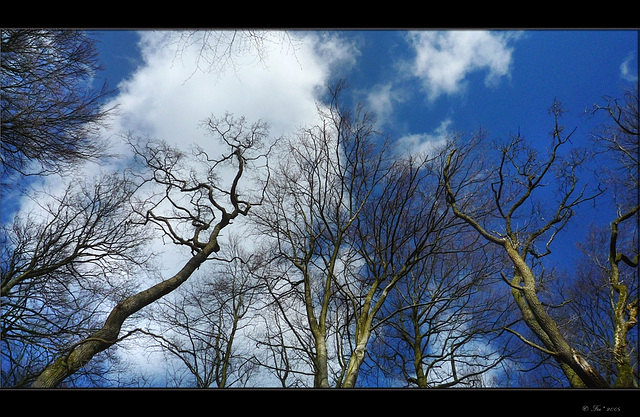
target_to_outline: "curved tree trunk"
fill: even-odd
[[[559,129],[554,135],[557,141],[540,174],[528,174],[522,195],[508,210],[502,207],[499,192],[491,185],[497,207],[505,222],[506,235],[503,236],[487,230],[475,219],[459,209],[450,180],[452,160],[456,149],[450,151],[443,170],[443,177],[447,193],[447,201],[456,216],[474,228],[484,239],[501,247],[506,253],[513,268],[513,278],[509,284],[512,295],[521,313],[525,323],[541,342],[543,347],[526,339],[521,335],[509,328],[505,329],[515,334],[527,344],[553,357],[567,378],[571,387],[582,388],[610,388],[609,384],[578,352],[573,349],[564,337],[556,322],[549,314],[537,294],[538,288],[535,276],[526,261],[526,255],[530,252],[532,241],[557,224],[566,224],[571,208],[586,200],[582,195],[569,203],[569,198],[575,187],[575,182],[571,183],[554,217],[528,236],[528,242],[524,237],[520,237],[512,228],[513,213],[527,201],[555,160],[557,148],[568,139],[559,137]],[[507,150],[503,150],[500,168],[500,188],[505,184],[502,168],[507,159]]]
[[[194,271],[213,253],[219,248],[217,238],[219,231],[225,224],[219,224],[212,233],[208,242],[202,250],[194,255],[174,276],[123,300],[115,306],[106,320],[102,328],[74,345],[69,352],[61,356],[46,367],[33,384],[33,388],[52,388],[57,386],[64,380],[90,361],[98,353],[110,347],[116,343],[122,326],[125,320],[133,314],[176,289],[189,278]],[[228,218],[224,221],[228,223]]]
[[[511,291],[527,325],[542,342],[546,349],[538,348],[552,355],[563,371],[571,386],[575,388],[609,388],[610,386],[596,370],[570,346],[562,334],[553,318],[549,316],[544,306],[537,296],[535,279],[531,270],[524,260],[517,251],[509,242],[505,242],[504,247],[514,266],[514,277]]]

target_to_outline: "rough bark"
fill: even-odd
[[[613,354],[614,362],[618,372],[614,387],[629,388],[636,386],[633,371],[633,367],[627,345],[627,333],[637,324],[638,300],[629,301],[628,287],[620,279],[620,272],[619,265],[621,261],[634,268],[638,268],[638,255],[633,261],[617,251],[618,228],[620,223],[633,217],[640,210],[638,205],[616,218],[611,224],[611,230],[609,250],[609,278],[611,287],[618,297],[613,306],[613,318],[614,322],[613,339]]]
[[[544,345],[544,349],[539,346],[535,346],[544,352],[551,354],[560,366],[571,386],[575,388],[608,388],[609,385],[600,374],[596,372],[586,360],[580,356],[571,347],[562,334],[555,321],[547,312],[544,306],[537,296],[536,282],[532,271],[518,252],[509,242],[505,242],[504,247],[514,265],[514,277],[511,290],[517,304],[527,325]]]

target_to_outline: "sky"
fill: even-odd
[[[120,88],[114,99],[120,112],[105,134],[117,143],[117,132],[128,131],[182,145],[207,143],[206,134],[198,124],[211,115],[220,117],[227,112],[246,117],[248,121],[264,120],[270,125],[272,137],[292,133],[305,124],[312,123],[316,102],[329,84],[339,78],[347,79],[350,104],[361,102],[376,114],[378,126],[408,152],[427,149],[457,131],[470,135],[482,127],[490,139],[502,139],[519,131],[526,139],[536,143],[547,144],[553,123],[547,110],[556,97],[568,111],[562,119],[568,128],[577,128],[573,140],[587,141],[594,124],[583,114],[606,96],[622,97],[625,88],[638,82],[638,31],[617,30],[531,30],[517,31],[465,30],[460,31],[398,30],[297,31],[269,33],[260,60],[256,59],[255,50],[237,42],[233,61],[215,60],[226,65],[209,68],[197,46],[178,53],[167,44],[167,32],[153,30],[133,31],[96,31],[101,60],[106,68],[103,75],[111,86]]]
[[[158,48],[153,39],[163,36],[163,32],[148,30],[140,32],[114,30],[99,32],[101,58],[107,70],[104,74],[112,85],[128,79],[121,99],[157,76],[158,85],[167,85],[160,91],[147,91],[159,104],[166,99],[160,95],[180,88],[180,96],[193,101],[195,106],[203,105],[206,95],[216,95],[214,108],[239,99],[234,88],[241,88],[242,108],[254,114],[257,103],[246,96],[258,94],[274,105],[283,100],[282,81],[289,82],[287,100],[292,107],[315,99],[316,90],[305,87],[323,85],[331,78],[347,78],[354,94],[364,101],[401,134],[431,134],[448,118],[461,130],[471,130],[481,124],[496,128],[496,135],[519,124],[522,128],[539,125],[536,115],[544,112],[555,96],[576,113],[590,107],[605,95],[619,95],[625,82],[637,82],[638,54],[638,31],[613,30],[509,31],[380,31],[332,31],[325,35],[315,31],[294,32],[297,51],[292,52],[290,47],[272,46],[265,65],[250,64],[242,68],[237,76],[228,71],[216,81],[216,73],[184,82],[194,69],[193,57],[184,57],[181,64],[168,49]],[[279,117],[272,111],[262,109],[260,117]],[[199,96],[193,95],[195,81],[199,81]]]
[[[291,32],[283,45],[282,33],[272,34],[261,60],[241,45],[232,63],[209,69],[196,47],[179,54],[166,46],[166,32],[145,30],[139,32],[108,31],[100,33],[100,57],[107,69],[103,76],[121,91],[114,99],[118,104],[120,113],[113,124],[112,132],[128,130],[183,146],[190,143],[205,144],[207,139],[199,124],[204,118],[229,112],[252,121],[260,119],[268,122],[273,137],[292,133],[305,124],[312,123],[316,102],[329,84],[339,78],[347,79],[349,104],[362,103],[376,113],[378,126],[409,152],[427,150],[455,132],[475,133],[481,125],[489,139],[502,139],[519,131],[527,139],[537,144],[547,144],[553,124],[547,110],[556,97],[568,111],[563,120],[568,129],[577,128],[573,138],[578,143],[589,138],[594,122],[583,114],[606,97],[622,97],[625,88],[638,82],[638,32],[625,30],[435,31],[380,30],[314,31]],[[572,227],[556,238],[556,252],[571,256],[569,270],[577,259],[575,244],[585,237],[586,228]],[[580,212],[579,223],[585,225],[599,220]],[[592,217],[601,214],[591,210]]]
[[[272,137],[295,133],[297,129],[314,121],[317,103],[329,84],[342,77],[349,84],[348,99],[351,103],[361,102],[376,114],[378,126],[409,153],[428,149],[455,132],[475,133],[481,125],[491,139],[504,138],[519,131],[530,141],[547,143],[553,122],[546,111],[556,97],[570,111],[563,120],[569,128],[577,127],[574,140],[587,140],[594,125],[583,113],[606,96],[622,97],[625,88],[638,82],[638,32],[633,30],[540,30],[506,31],[477,30],[445,31],[372,30],[272,32],[267,36],[261,59],[256,59],[255,49],[239,43],[232,61],[205,61],[197,44],[178,53],[167,43],[168,35],[177,35],[177,31],[141,30],[92,31],[98,40],[99,58],[106,70],[98,75],[118,90],[108,105],[117,105],[118,111],[103,134],[123,156],[128,152],[121,140],[121,133],[132,131],[138,136],[161,139],[185,149],[192,144],[212,146],[200,123],[209,116],[221,117],[227,112],[246,117],[249,122],[262,120],[268,123]],[[579,234],[559,238],[560,247],[573,247]],[[25,199],[21,203],[24,210],[32,203]],[[52,177],[49,187],[60,187]],[[98,168],[86,166],[87,174]]]
[[[547,144],[553,121],[546,111],[556,97],[569,110],[562,120],[568,128],[577,128],[573,141],[587,141],[594,122],[582,114],[606,96],[622,97],[625,88],[638,82],[638,30],[528,30],[523,31],[485,30],[415,30],[278,31],[267,33],[259,50],[236,36],[231,59],[224,59],[224,47],[219,47],[217,57],[199,43],[193,42],[178,52],[175,41],[180,31],[142,30],[92,30],[104,69],[94,82],[98,87],[104,80],[118,91],[106,105],[117,106],[117,111],[101,134],[123,158],[79,169],[87,178],[106,169],[119,169],[130,151],[121,138],[124,133],[133,132],[136,136],[160,139],[186,150],[192,145],[210,147],[213,143],[200,123],[209,116],[221,117],[228,112],[237,117],[245,116],[249,123],[261,120],[269,124],[271,137],[293,134],[301,127],[314,123],[317,102],[336,79],[346,79],[349,86],[345,97],[349,105],[363,104],[376,114],[378,127],[396,141],[400,149],[407,153],[427,150],[458,131],[470,136],[482,126],[489,140],[506,138],[518,131],[533,144]],[[3,223],[11,218],[10,208],[33,209],[35,202],[25,198],[16,201],[11,195],[3,195]],[[558,247],[573,248],[587,230],[573,227],[572,233],[558,235]],[[47,177],[42,188],[61,191],[67,179]],[[210,45],[217,38],[225,46],[233,32],[209,32]],[[580,222],[588,225],[592,219],[581,217]],[[169,244],[165,249],[176,252]]]
[[[621,97],[626,86],[638,82],[638,30],[552,30],[499,31],[481,30],[444,31],[372,30],[269,32],[258,60],[254,49],[237,42],[233,61],[213,60],[223,64],[209,68],[197,44],[178,53],[167,42],[167,34],[180,35],[177,31],[146,30],[91,30],[98,40],[98,52],[105,71],[97,75],[119,90],[110,103],[118,106],[118,113],[102,133],[118,152],[127,153],[119,136],[126,131],[184,146],[206,143],[208,138],[199,124],[209,116],[220,117],[229,112],[253,122],[260,119],[268,123],[273,137],[292,133],[305,124],[312,123],[317,101],[328,85],[339,78],[345,78],[350,86],[348,93],[352,103],[360,102],[376,113],[379,126],[409,152],[427,149],[454,132],[472,134],[481,126],[491,139],[504,138],[519,131],[532,142],[547,142],[551,121],[546,111],[555,97],[566,106],[565,125],[578,128],[574,138],[587,139],[593,125],[582,114],[606,96]]]
[[[107,69],[104,75],[112,86],[119,86],[122,92],[116,99],[124,113],[113,129],[133,129],[169,140],[198,140],[197,124],[207,116],[227,112],[267,121],[276,135],[293,131],[313,112],[318,94],[332,79],[346,78],[350,86],[349,93],[376,113],[380,126],[399,141],[418,147],[454,131],[473,132],[481,125],[492,137],[503,137],[519,130],[528,137],[546,140],[550,125],[547,109],[556,97],[569,109],[567,124],[607,96],[620,97],[626,83],[637,83],[638,65],[638,32],[625,30],[445,31],[360,30],[320,32],[310,30],[292,33],[294,45],[269,44],[265,63],[239,55],[235,68],[213,73],[195,70],[195,54],[188,52],[179,57],[167,47],[158,46],[163,32],[149,30],[141,31],[99,31],[101,58]]]

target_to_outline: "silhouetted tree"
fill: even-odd
[[[32,380],[53,353],[62,350],[79,337],[85,337],[96,324],[95,320],[111,301],[127,295],[126,288],[133,288],[133,284],[124,285],[133,277],[148,269],[150,256],[146,247],[150,237],[131,208],[132,196],[138,187],[127,175],[111,174],[93,181],[73,178],[60,194],[40,193],[31,196],[35,204],[29,212],[22,212],[1,228],[0,271],[2,283],[2,330],[3,384],[20,385]]]
[[[624,100],[607,98],[605,106],[595,105],[593,115],[604,113],[606,117],[605,121],[594,133],[597,160],[603,162],[599,164],[599,172],[602,183],[608,187],[608,199],[613,203],[607,213],[611,220],[608,230],[593,224],[588,239],[581,246],[584,257],[579,273],[580,278],[571,292],[577,303],[571,304],[573,314],[573,327],[580,336],[581,343],[597,357],[600,367],[614,387],[638,387],[637,332],[638,298],[638,187],[639,127],[638,98],[637,89],[625,92]]]
[[[265,156],[258,151],[267,133],[266,126],[260,122],[248,127],[244,119],[234,119],[230,114],[221,119],[210,119],[208,125],[212,133],[217,136],[227,153],[212,158],[202,149],[195,151],[195,158],[202,170],[197,171],[195,161],[190,161],[189,166],[184,166],[186,154],[161,142],[149,141],[139,144],[131,140],[134,151],[142,163],[138,175],[141,181],[141,187],[149,186],[151,194],[133,207],[140,215],[141,223],[155,226],[177,246],[189,248],[191,256],[177,273],[146,289],[121,299],[110,312],[103,325],[89,335],[70,346],[45,368],[34,383],[33,387],[54,387],[86,364],[97,354],[105,350],[136,330],[120,335],[125,319],[179,287],[211,256],[220,250],[218,239],[222,230],[238,217],[247,215],[253,204],[242,197],[238,188],[245,173],[246,166]],[[217,176],[223,165],[232,167],[231,176],[226,188],[222,188]]]
[[[105,85],[97,89],[92,84],[100,68],[94,41],[86,32],[73,30],[2,29],[1,56],[2,79],[1,90],[1,151],[3,187],[8,185],[15,174],[26,175],[39,175],[62,172],[80,161],[95,160],[105,155],[106,145],[97,135],[97,131],[105,122],[111,110],[103,106],[104,100],[110,92]]]
[[[528,339],[512,328],[506,329],[521,338],[523,342],[553,357],[561,368],[572,387],[587,387],[600,388],[610,386],[585,358],[570,345],[549,310],[549,305],[539,296],[542,274],[536,272],[535,265],[551,252],[551,244],[556,236],[574,215],[576,207],[598,195],[601,191],[588,192],[580,182],[579,167],[589,158],[585,152],[575,149],[565,154],[560,153],[568,143],[573,132],[566,133],[560,124],[563,108],[556,100],[549,109],[555,123],[546,155],[540,155],[536,149],[527,145],[519,134],[500,147],[496,164],[477,171],[473,177],[463,177],[456,172],[461,166],[473,165],[469,158],[475,158],[468,149],[455,149],[450,152],[443,174],[447,190],[447,199],[455,214],[470,225],[483,239],[502,248],[507,263],[512,269],[512,279],[504,278],[526,325],[536,336],[538,343]],[[460,204],[468,204],[468,190],[480,190],[490,198],[483,203],[492,209],[481,216],[473,211],[473,205],[465,207]],[[557,186],[554,201],[548,195],[544,197],[541,190],[553,181],[555,176]]]

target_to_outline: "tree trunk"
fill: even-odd
[[[314,360],[315,364],[314,388],[330,388],[328,377],[328,355],[326,345],[326,343],[323,338],[322,340],[316,340],[316,356]]]
[[[514,276],[511,291],[527,325],[544,345],[547,353],[551,354],[560,366],[572,387],[577,388],[609,388],[610,386],[598,372],[570,346],[560,331],[554,319],[549,315],[537,295],[535,278],[530,268],[511,243],[506,242],[504,246],[514,266]]]
[[[637,308],[638,300],[633,303],[627,304],[628,298],[628,290],[626,285],[619,283],[619,273],[617,265],[614,263],[611,268],[610,274],[611,284],[618,296],[617,302],[615,302],[613,310],[614,329],[613,336],[613,357],[618,373],[614,386],[624,388],[630,388],[634,387],[633,367],[630,360],[627,345],[627,333],[636,323]],[[625,317],[625,310],[629,311],[629,321]]]
[[[640,210],[637,205],[626,213],[622,214],[611,223],[611,231],[609,249],[609,281],[614,293],[618,295],[617,301],[612,299],[614,328],[613,335],[613,354],[614,362],[618,372],[614,387],[627,388],[638,387],[633,372],[633,367],[627,345],[627,334],[637,323],[638,299],[629,303],[628,287],[621,281],[619,264],[621,261],[633,268],[638,268],[638,255],[633,261],[617,251],[618,228],[621,223],[632,218]]]
[[[204,248],[190,259],[179,272],[172,277],[136,294],[125,299],[115,306],[102,327],[90,336],[72,346],[69,353],[63,355],[47,366],[31,386],[35,388],[52,388],[57,386],[64,380],[90,361],[95,355],[116,343],[123,323],[128,317],[174,290],[187,280],[196,269],[218,248],[217,237],[218,232],[221,227],[219,225]]]
[[[356,348],[352,354],[350,358],[345,377],[343,388],[351,388],[355,387],[359,371],[365,357],[366,346],[368,341],[370,332],[367,332],[367,335],[361,337],[357,343]]]

